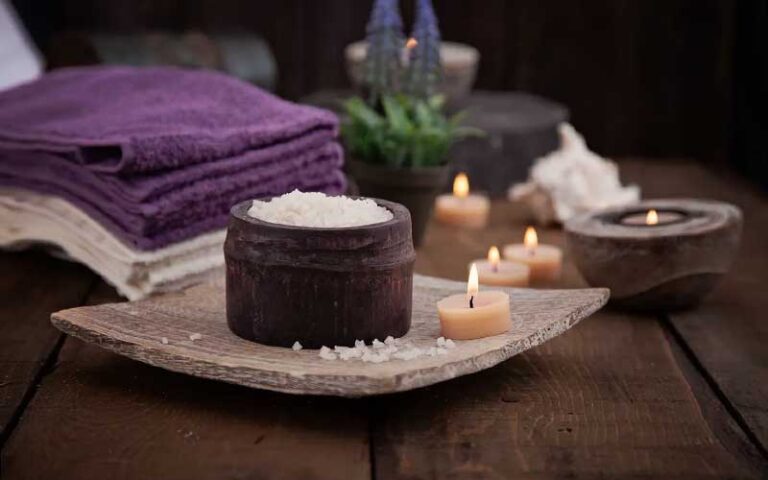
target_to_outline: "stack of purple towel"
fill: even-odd
[[[21,188],[62,197],[75,204],[128,244],[140,250],[156,249],[225,226],[230,206],[245,199],[271,196],[297,189],[335,194],[344,192],[343,157],[337,141],[337,119],[331,112],[287,102],[238,80],[213,72],[165,68],[91,67],[56,71],[34,82],[0,93],[0,185]]]

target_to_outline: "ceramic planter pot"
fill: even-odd
[[[356,181],[361,195],[369,197],[386,199],[404,205],[410,212],[412,224],[414,245],[421,245],[428,221],[431,217],[435,199],[448,182],[449,172],[448,166],[420,168],[394,168],[369,164],[351,159],[348,164],[350,172]]]

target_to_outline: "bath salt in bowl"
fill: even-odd
[[[263,344],[290,347],[297,341],[305,348],[319,348],[324,345],[353,346],[358,339],[368,342],[389,336],[400,337],[407,333],[411,325],[412,273],[415,256],[411,234],[410,213],[402,205],[381,200],[344,197],[328,197],[322,194],[293,192],[267,201],[247,201],[232,207],[225,246],[227,319],[230,330],[240,337]]]
[[[249,216],[268,222],[285,225],[320,228],[336,228],[361,226],[388,221],[393,218],[392,212],[378,205],[374,200],[365,198],[360,199],[341,196],[329,196],[319,192],[301,192],[297,190],[279,197],[274,198],[270,201],[263,201],[253,200],[251,208],[247,211]]]

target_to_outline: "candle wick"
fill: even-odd
[[[474,302],[473,304],[474,296],[471,296],[469,302],[470,308],[474,308]]]

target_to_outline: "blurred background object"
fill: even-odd
[[[0,71],[0,90],[14,86],[18,84],[35,78],[42,73],[42,62],[37,51],[32,43],[28,38],[23,26],[19,21],[10,5],[4,0],[0,0],[0,63],[3,67]]]
[[[439,88],[439,93],[445,96],[448,103],[458,103],[465,99],[471,90],[474,84],[480,58],[479,52],[475,48],[468,45],[451,42],[442,42],[440,54],[443,70]],[[364,62],[367,47],[365,41],[358,41],[347,46],[344,51],[346,63],[347,73],[355,88],[359,93],[364,73]]]
[[[571,121],[588,140],[591,148],[605,156],[691,157],[713,164],[728,162],[768,185],[768,147],[765,142],[768,120],[763,107],[768,97],[768,7],[764,0],[672,0],[664,2],[627,2],[603,1],[582,3],[529,0],[435,0],[435,8],[444,40],[473,45],[481,54],[475,87],[484,90],[521,90],[555,100],[569,108]],[[324,88],[349,88],[344,55],[344,47],[362,38],[372,1],[348,0],[139,0],[128,2],[113,0],[14,0],[15,6],[51,67],[74,62],[74,53],[95,48],[86,41],[93,34],[143,34],[158,31],[182,35],[192,31],[211,35],[243,31],[262,37],[272,50],[279,74],[275,91],[294,100]],[[410,25],[413,0],[402,1],[405,23]],[[72,55],[57,55],[65,49]]]

